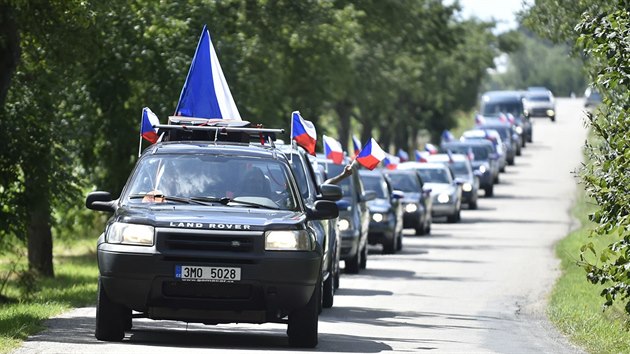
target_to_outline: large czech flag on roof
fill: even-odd
[[[384,159],[386,155],[385,153],[374,139],[375,138],[371,138],[365,146],[361,150],[359,154],[356,158],[356,161],[366,168],[372,170]]]
[[[344,155],[343,150],[341,145],[338,141],[333,138],[323,135],[324,152],[326,157],[331,160],[336,164],[342,164]]]
[[[298,144],[308,151],[311,155],[315,156],[316,138],[316,130],[314,126],[310,121],[303,119],[298,111],[295,111],[292,113],[291,136]]]
[[[205,24],[194,56],[175,111],[175,115],[189,117],[193,117],[213,119],[226,119],[241,120],[241,117],[236,106],[220,65],[208,31]]]
[[[153,128],[154,125],[160,124],[158,117],[147,107],[143,108],[141,123],[141,128],[140,133],[143,138],[153,144],[157,142],[158,138],[157,132],[158,130],[157,128]]]

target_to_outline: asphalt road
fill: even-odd
[[[320,340],[315,351],[360,353],[437,351],[441,352],[566,353],[578,352],[545,319],[546,298],[559,271],[552,245],[569,231],[573,224],[569,213],[576,187],[572,172],[581,161],[581,147],[587,135],[583,125],[582,100],[558,100],[558,118],[556,124],[542,118],[534,118],[534,140],[501,177],[501,183],[495,187],[495,198],[480,198],[478,211],[462,211],[462,222],[457,224],[434,223],[431,237],[406,235],[403,252],[393,255],[380,255],[377,248],[371,249],[367,270],[359,275],[343,275],[333,308],[324,311],[320,318]],[[47,322],[47,330],[28,339],[16,353],[184,353],[290,351],[283,324],[207,326],[166,321],[134,320],[134,328],[121,343],[100,343],[93,337],[95,308],[80,308]]]

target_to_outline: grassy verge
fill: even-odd
[[[55,246],[55,278],[39,280],[37,282],[37,289],[28,298],[24,298],[24,294],[18,285],[18,279],[9,279],[5,295],[17,301],[0,304],[0,353],[5,353],[17,348],[25,338],[43,329],[42,322],[47,319],[69,309],[94,304],[96,296],[98,269],[94,252],[95,240],[75,242],[71,244],[60,244]]]
[[[574,215],[581,223],[581,227],[570,234],[556,245],[556,252],[561,261],[562,275],[558,280],[552,292],[548,310],[549,317],[554,324],[576,344],[593,353],[630,353],[630,333],[625,329],[624,324],[627,318],[620,306],[610,308],[602,311],[603,298],[598,295],[604,287],[600,285],[593,285],[586,280],[585,271],[576,265],[580,252],[580,248],[584,243],[593,242],[597,250],[603,249],[613,240],[601,238],[589,238],[589,231],[592,226],[587,218],[588,213],[593,210],[584,193],[580,192],[573,211]]]

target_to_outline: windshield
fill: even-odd
[[[421,188],[418,181],[417,177],[413,174],[392,173],[394,174],[386,174],[390,179],[393,189],[402,191],[403,192],[413,192],[417,193],[421,191]]]
[[[290,172],[287,165],[275,160],[237,156],[228,157],[217,155],[169,155],[150,156],[142,159],[138,164],[126,190],[126,195],[122,198],[128,203],[165,202],[178,203],[193,201],[197,204],[210,205],[215,202],[231,206],[251,206],[258,203],[262,207],[285,210],[298,210],[298,203],[291,183]],[[160,198],[147,198],[146,194],[160,196]]]
[[[484,104],[482,110],[481,114],[485,116],[490,116],[497,115],[501,113],[505,114],[510,113],[515,116],[521,115],[523,110],[522,102],[518,101],[511,102],[488,102]]]
[[[425,183],[451,183],[449,176],[448,170],[441,168],[424,168],[420,169],[417,169],[422,179]]]
[[[534,102],[548,102],[550,101],[550,97],[547,95],[529,95],[531,96],[527,96],[527,100]]]
[[[365,190],[370,190],[376,192],[376,198],[387,199],[388,189],[387,191],[387,186],[385,181],[382,177],[378,176],[364,176],[360,176],[363,183]]]
[[[449,163],[449,165],[448,165],[456,176],[468,176],[469,174],[469,170],[465,161],[457,161],[457,162]]]
[[[492,149],[490,146],[481,146],[477,145],[477,146],[473,145],[469,146],[463,145],[459,145],[457,146],[449,146],[446,148],[452,152],[452,153],[461,154],[467,155],[469,148],[473,148],[472,149],[474,156],[474,161],[483,161],[489,159],[489,154]]]

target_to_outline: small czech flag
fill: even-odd
[[[478,125],[482,125],[486,123],[486,121],[482,114],[477,114],[475,117],[475,124]]]
[[[158,117],[147,107],[143,108],[140,133],[143,138],[153,144],[158,141],[158,137],[157,133],[158,129],[152,126],[160,124]]]
[[[385,153],[378,144],[372,137],[365,146],[361,150],[359,154],[356,158],[356,161],[367,169],[372,170],[385,158]]]
[[[475,156],[473,151],[472,148],[473,147],[469,147],[467,152],[467,156],[468,160],[473,161]]]
[[[455,140],[455,136],[448,130],[444,130],[441,136],[441,141],[444,142],[450,142]]]
[[[359,139],[355,136],[353,134],[352,138],[353,146],[354,157],[358,156],[361,150],[361,143]]]
[[[299,145],[306,149],[309,154],[315,156],[316,139],[316,130],[314,126],[310,121],[303,119],[298,111],[294,111],[292,114],[292,131],[291,136],[297,143]]]
[[[504,122],[508,122],[508,118],[507,117],[504,113],[500,113],[499,116],[499,121]]]
[[[426,151],[433,155],[438,153],[438,149],[435,145],[428,143],[426,144],[425,145],[425,151]]]
[[[397,155],[400,159],[401,162],[404,162],[409,160],[409,154],[405,151],[403,149],[399,149]]]
[[[512,113],[507,113],[507,118],[510,123],[513,124],[515,123],[515,119],[514,115],[510,114]]]
[[[447,154],[449,161],[449,163],[454,163],[454,160],[452,152],[449,150],[447,150]]]
[[[383,159],[383,163],[386,168],[390,170],[395,170],[400,162],[400,160],[398,157],[388,154],[385,155],[387,156]]]
[[[423,151],[415,150],[415,153],[416,161],[421,162],[428,162],[427,156],[431,154],[430,153],[426,151]]]
[[[324,151],[326,158],[330,159],[336,164],[342,164],[344,155],[343,150],[341,145],[338,141],[333,138],[323,135],[323,139]]]

